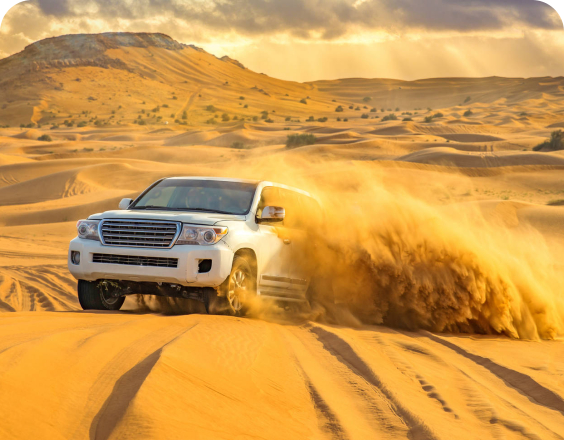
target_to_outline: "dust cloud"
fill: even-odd
[[[310,161],[302,161],[296,156],[289,162],[281,161],[238,169],[238,174],[254,178],[268,179],[306,189],[319,198],[324,211],[311,230],[307,248],[302,254],[301,264],[309,264],[319,282],[315,291],[314,319],[324,319],[349,325],[352,317],[365,324],[382,324],[406,329],[507,335],[514,338],[535,339],[552,339],[564,333],[563,270],[561,249],[550,246],[539,232],[531,227],[512,228],[503,222],[486,219],[477,205],[468,203],[439,204],[430,197],[415,196],[396,184],[387,182],[375,169],[361,163],[346,163],[324,164],[323,171]]]

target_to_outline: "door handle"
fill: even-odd
[[[286,238],[286,239],[283,240],[284,244],[290,244],[291,242],[291,240]]]

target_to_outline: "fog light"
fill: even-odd
[[[80,252],[76,251],[71,251],[71,262],[75,265],[79,265],[80,263]]]
[[[210,272],[212,265],[212,260],[210,259],[202,259],[204,260],[200,260],[198,264],[198,272],[201,273],[206,273]]]

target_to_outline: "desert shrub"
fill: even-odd
[[[424,118],[424,122],[427,123],[431,123],[433,120],[433,116],[427,116]]]
[[[441,113],[439,112],[437,113],[436,113],[432,116],[435,118],[441,118],[445,116]]]
[[[336,119],[339,123],[341,120],[341,118],[339,117]]]
[[[170,115],[171,118],[174,118],[175,116],[174,112],[173,114],[172,112]]]
[[[343,112],[344,110],[342,106],[340,104],[337,108],[336,106],[335,112]]]
[[[318,122],[322,122],[322,123],[327,121],[329,119],[326,117],[322,117],[317,119]]]
[[[471,101],[471,97],[470,96],[466,97],[465,101],[463,102],[465,103],[469,103],[467,102]]]
[[[390,113],[390,114],[383,117],[382,120],[383,121],[397,120],[398,119],[397,117],[394,113]]]
[[[519,116],[524,117],[528,116],[529,115],[525,112],[521,112],[520,114],[519,112]]]
[[[350,104],[349,109],[354,109],[354,107],[355,106],[351,105]]]
[[[176,100],[178,99],[177,96],[172,96],[174,97],[171,99]]]
[[[267,123],[272,123],[275,121],[270,118],[269,118],[264,121]]]
[[[306,122],[314,122],[315,120],[313,116],[310,116],[307,120],[306,118]]]
[[[138,120],[138,125],[146,125],[146,122],[145,121],[141,119],[142,120]]]
[[[48,134],[44,134],[37,139],[40,141],[51,142],[52,140],[52,139]]]
[[[366,103],[371,101],[372,99],[373,98],[366,96],[368,97],[364,97],[363,99],[363,102],[367,102]]]
[[[245,97],[244,96],[240,96],[239,99],[241,100],[245,100]]]
[[[167,104],[163,104],[162,107],[165,108],[169,108],[169,105]]]
[[[376,108],[373,108],[369,111],[373,113],[377,111]]]
[[[229,115],[227,113],[223,113],[221,117],[223,122],[228,122],[230,119]]]
[[[230,148],[235,149],[245,149],[246,147],[244,143],[240,141],[236,141],[231,144]]]
[[[562,130],[558,130],[551,133],[551,137],[549,139],[533,148],[533,151],[543,151],[541,150],[555,151],[564,150],[564,133]]]
[[[359,106],[358,105],[355,109],[355,111],[360,111],[361,110]]]
[[[55,124],[53,124],[50,128],[51,130],[56,129],[60,128],[59,127],[59,125]]]
[[[368,119],[369,117],[370,116],[366,113],[365,113],[361,115],[361,118],[364,119]]]
[[[413,121],[414,120],[410,117],[406,117],[402,120],[405,122],[409,121]]]
[[[238,120],[239,119],[238,116],[235,115],[233,118],[233,120]]]
[[[80,127],[85,127],[87,125],[86,121],[80,121],[77,125],[77,127],[82,128]]]
[[[184,120],[188,118],[187,113],[185,110],[182,115],[182,119],[184,119]]]
[[[344,118],[343,120],[344,122],[348,122],[348,118]]]
[[[400,110],[400,108],[398,107],[394,110],[397,112],[401,111]]]
[[[217,111],[216,110],[216,109],[213,105],[209,105],[206,107],[206,111],[213,112]]]
[[[245,103],[244,108],[248,108],[248,104],[246,104]]]
[[[300,103],[305,104],[307,104],[307,100],[304,98],[300,100]]]
[[[289,116],[285,118],[285,121],[291,121],[291,117]]]
[[[468,117],[474,114],[473,113],[471,110],[466,110],[468,111],[465,111],[464,116],[466,117]]]
[[[288,127],[284,127],[283,129],[284,131],[288,131],[292,128]]]
[[[211,118],[207,120],[206,119],[206,124],[216,124],[217,122],[215,118]]]
[[[317,139],[314,135],[310,134],[291,134],[287,136],[286,144],[286,148],[295,148],[307,145],[311,145],[316,143]]]
[[[258,117],[257,116],[253,116],[252,119],[254,122],[258,121]]]

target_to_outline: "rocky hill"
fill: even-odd
[[[347,110],[352,109],[356,118],[371,110],[389,111],[452,107],[478,103],[489,104],[500,102],[513,104],[536,99],[563,99],[564,78],[476,78],[431,79],[411,82],[385,79],[348,79],[302,83],[280,80],[248,69],[238,61],[226,56],[220,59],[195,46],[180,43],[163,34],[139,33],[103,33],[59,36],[33,43],[20,52],[0,61],[0,125],[58,124],[69,123],[127,124],[142,119],[148,123],[180,123],[188,125],[201,125],[207,122],[262,119],[270,121],[305,118],[336,117],[335,109],[340,105]]]

